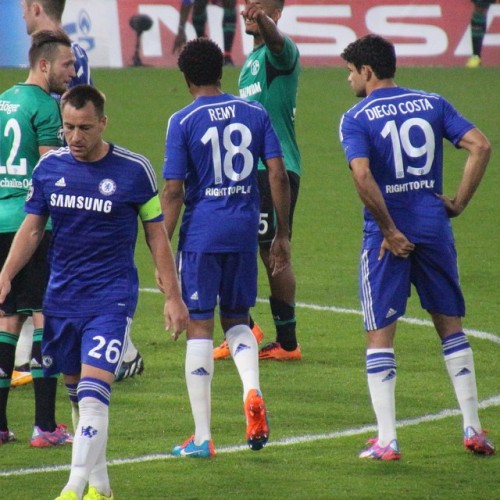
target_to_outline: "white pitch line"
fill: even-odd
[[[295,307],[313,310],[329,312],[362,316],[362,310],[343,308],[332,306],[323,306],[314,304],[310,304],[301,302],[297,302]],[[465,328],[464,332],[471,336],[495,343],[500,344],[500,336],[495,334],[473,329],[469,329]],[[406,317],[401,317],[398,321],[419,326],[429,327],[433,328],[433,324],[431,320]],[[140,292],[157,293],[161,293],[158,289],[152,288],[141,288]],[[268,299],[257,298],[257,303],[268,303]]]
[[[267,447],[282,446],[287,446],[315,441],[336,439],[344,437],[353,436],[377,431],[376,425],[368,425],[360,427],[327,433],[300,436],[288,438],[284,438],[274,441],[268,442]],[[446,409],[436,413],[414,418],[401,420],[397,422],[397,427],[400,428],[417,425],[422,423],[441,420],[454,416],[458,416],[462,413],[457,409]],[[34,468],[26,468],[10,471],[0,472],[0,477],[9,477],[70,470],[70,465],[63,465]],[[130,464],[169,459],[179,459],[169,454],[150,454],[132,458],[116,459],[108,461],[109,466]],[[217,454],[226,454],[244,451],[249,449],[247,445],[239,445],[216,448]],[[479,408],[484,409],[495,406],[500,406],[500,394],[479,402]]]
[[[377,425],[365,426],[322,434],[307,435],[285,438],[268,443],[267,447],[280,446],[285,446],[316,441],[334,439],[377,431]],[[453,416],[457,416],[461,414],[458,409],[446,409],[434,414],[430,414],[415,418],[402,420],[397,422],[398,428],[421,424],[427,422],[441,420]],[[0,477],[10,477],[70,470],[70,464],[35,468],[26,468],[8,471],[0,472]],[[148,462],[148,461],[163,460],[177,458],[169,454],[150,454],[132,458],[116,459],[108,461],[108,466]],[[338,313],[361,315],[359,310],[309,304],[298,302],[295,307]],[[500,337],[494,334],[477,330],[466,329],[466,334],[500,344]],[[500,394],[479,402],[479,407],[483,409],[495,406],[500,406]],[[217,454],[223,454],[239,452],[249,448],[245,445],[217,448]],[[400,321],[422,326],[433,327],[432,321],[402,317]],[[141,292],[160,293],[158,289],[142,288]],[[256,302],[267,303],[267,299],[258,298]]]

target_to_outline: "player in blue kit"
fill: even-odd
[[[67,0],[22,0],[22,7],[27,31],[29,35],[38,30],[52,30],[63,29],[62,17]],[[14,386],[29,382],[31,378],[29,371],[29,365],[32,335],[30,331],[26,332],[23,328],[16,350],[16,369],[13,374],[12,385]],[[93,84],[87,53],[82,46],[72,41],[71,46],[75,60],[75,76],[71,81],[69,87],[81,84]],[[129,342],[120,371],[117,377],[117,381],[142,373],[144,369],[144,361],[130,337]],[[76,410],[77,401],[72,401],[73,421],[75,425],[78,417]],[[59,101],[60,95],[52,93],[53,98]]]
[[[364,234],[360,266],[360,293],[367,336],[366,366],[369,390],[378,425],[378,438],[369,441],[371,446],[360,454],[361,458],[396,460],[401,456],[396,434],[395,400],[396,366],[393,344],[398,318],[404,314],[411,284],[415,286],[423,308],[429,312],[441,341],[444,359],[463,416],[464,446],[473,453],[488,455],[495,453],[495,447],[482,430],[478,413],[478,403],[473,354],[460,320],[465,314],[464,300],[459,282],[456,252],[450,219],[461,214],[471,199],[481,180],[490,157],[490,144],[486,137],[439,95],[398,87],[395,82],[396,60],[394,45],[377,35],[367,35],[348,45],[341,56],[347,63],[350,83],[357,97],[365,98],[344,114],[340,124],[340,136],[357,191],[364,204]],[[468,152],[462,178],[453,197],[443,195],[443,139]]]
[[[275,274],[284,271],[290,264],[290,257],[288,216],[290,203],[289,183],[282,159],[282,151],[268,114],[261,105],[222,92],[220,85],[223,63],[223,53],[215,43],[205,38],[198,38],[188,43],[180,54],[178,65],[183,73],[194,102],[171,116],[168,125],[163,176],[166,181],[162,196],[162,205],[167,231],[172,238],[183,204],[185,208],[180,228],[177,258],[183,297],[189,309],[190,320],[187,332],[187,347],[185,365],[186,382],[195,424],[195,433],[183,444],[175,447],[172,453],[177,456],[208,457],[215,455],[210,426],[211,410],[211,382],[214,370],[213,349],[214,309],[218,304],[221,324],[235,364],[242,381],[244,406],[247,423],[246,438],[251,449],[259,450],[267,443],[269,434],[265,405],[260,388],[257,342],[249,326],[249,309],[255,305],[257,292],[257,238],[259,222],[259,197],[257,171],[259,158],[266,163],[278,224],[277,232],[270,249]]]
[[[64,132],[68,147],[44,154],[33,173],[33,183],[26,204],[27,215],[17,234],[0,276],[0,307],[10,288],[10,283],[35,250],[42,236],[49,215],[54,226],[50,250],[50,276],[44,300],[43,310],[46,321],[43,342],[44,367],[46,375],[62,372],[69,394],[77,397],[80,416],[74,439],[70,478],[58,499],[65,500],[81,500],[87,481],[90,487],[85,499],[113,499],[106,464],[106,450],[111,385],[119,371],[138,297],[138,277],[134,259],[139,217],[166,296],[164,314],[166,327],[176,336],[187,327],[188,316],[187,309],[182,301],[173,257],[163,223],[154,170],[146,158],[101,139],[108,119],[104,114],[104,96],[91,85],[78,85],[64,94],[61,101]]]

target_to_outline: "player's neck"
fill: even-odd
[[[44,30],[55,31],[61,29],[62,29],[62,24],[59,22],[55,21],[47,16],[43,16],[43,17],[38,18],[37,25],[35,31]]]
[[[392,79],[384,79],[380,80],[374,80],[368,83],[366,91],[367,91],[367,95],[369,95],[374,91],[379,89],[396,87],[397,86],[394,80]]]
[[[263,37],[259,34],[257,33],[254,34],[254,39],[253,48],[254,50],[261,46],[265,44]]]
[[[97,144],[95,148],[91,151],[87,158],[83,161],[91,162],[95,162],[98,161],[102,159],[108,154],[110,146],[109,143],[101,139],[100,143]]]
[[[30,72],[26,81],[25,82],[26,84],[39,86],[41,88],[48,93],[50,93],[50,90],[48,82],[44,76],[43,74],[30,71]]]
[[[220,86],[216,85],[212,85],[202,86],[190,85],[190,91],[192,95],[195,99],[199,97],[210,97],[217,96],[223,94],[222,90],[221,90]]]

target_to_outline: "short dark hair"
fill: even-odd
[[[345,61],[354,65],[359,72],[363,65],[370,65],[378,79],[389,79],[394,77],[396,70],[396,57],[394,45],[390,42],[382,37],[374,34],[369,34],[358,39],[347,46],[341,54],[341,56]]]
[[[188,42],[184,47],[178,59],[178,66],[181,71],[190,82],[197,86],[208,85],[214,85],[218,83],[222,77],[223,59],[223,55],[222,51],[218,45],[208,38],[201,37]]]
[[[38,61],[42,58],[45,58],[51,62],[57,57],[59,45],[62,45],[67,47],[71,47],[71,41],[65,32],[61,30],[39,30],[32,34],[32,43],[29,52],[29,59],[30,67],[33,69]]]
[[[32,5],[35,1],[41,5],[43,9],[47,16],[59,22],[61,21],[63,12],[65,7],[66,0],[26,0],[28,5]]]
[[[99,118],[104,116],[105,95],[96,88],[90,85],[85,84],[81,84],[73,87],[66,91],[61,98],[61,110],[68,104],[77,109],[83,108],[88,102],[92,102]]]

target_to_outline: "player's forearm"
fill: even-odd
[[[354,183],[359,196],[365,206],[375,219],[384,237],[389,238],[397,229],[395,224],[387,208],[385,201],[379,188],[369,171],[365,170],[356,170],[352,169]]]
[[[266,46],[274,53],[279,53],[283,48],[285,41],[284,35],[280,31],[277,26],[275,22],[262,11],[256,18],[257,23],[259,26],[260,34]]]
[[[454,199],[454,203],[459,213],[463,211],[470,201],[478,187],[485,173],[491,154],[491,145],[487,138],[477,129],[473,129],[465,135],[459,145],[468,150],[469,154],[464,169],[461,181],[457,189]]]
[[[174,233],[182,208],[184,201],[184,194],[183,189],[178,189],[177,185],[172,190],[170,184],[176,181],[167,181],[161,195],[161,205],[164,218],[164,223],[167,233],[169,239],[171,239]]]
[[[150,250],[153,261],[156,267],[157,274],[161,281],[163,290],[167,298],[176,297],[180,297],[180,291],[178,283],[176,268],[172,250],[164,227],[161,222],[152,222],[144,224],[146,242]]]

